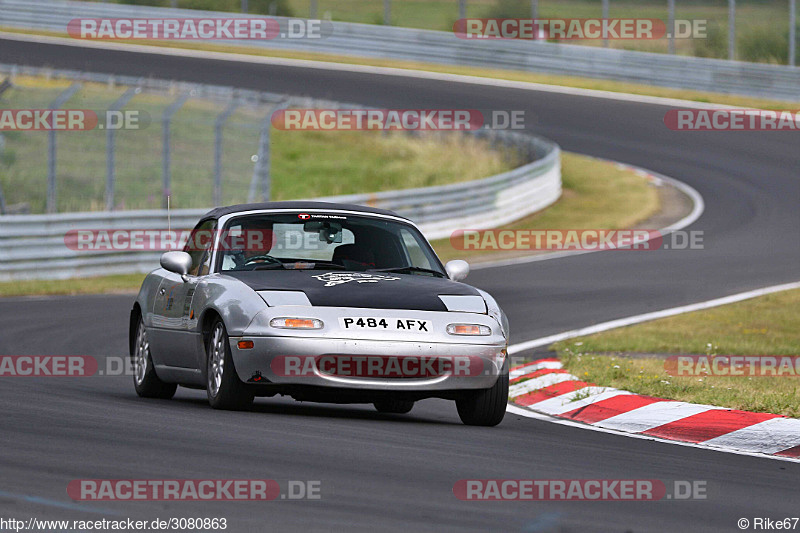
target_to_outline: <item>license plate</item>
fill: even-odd
[[[427,333],[431,331],[430,322],[425,320],[398,318],[358,317],[343,317],[339,319],[340,326],[344,329],[353,330],[397,331],[400,332],[423,333]]]

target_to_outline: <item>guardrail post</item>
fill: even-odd
[[[215,121],[214,130],[215,139],[214,162],[213,206],[222,206],[222,158],[223,128],[225,123],[239,105],[236,100],[232,100],[224,111],[218,115]]]
[[[184,94],[164,110],[162,117],[162,179],[163,183],[162,188],[162,207],[167,208],[167,198],[171,193],[171,154],[170,150],[171,146],[171,120],[173,116],[184,104],[191,97],[192,92]]]
[[[241,0],[241,11],[243,14],[247,14],[248,12],[248,0]]]
[[[57,208],[56,171],[57,145],[56,147],[56,131],[52,128],[48,133],[48,179],[47,188],[46,209],[48,213],[55,213]],[[52,110],[58,109],[62,106],[81,88],[81,83],[74,83],[64,91],[52,102],[48,108]]]
[[[3,191],[2,185],[2,181],[0,181],[0,215],[6,214],[6,206]],[[2,164],[2,155],[4,151],[5,147],[5,137],[0,133],[0,164]]]
[[[531,18],[535,19],[538,18],[538,0],[531,0]]]
[[[609,0],[602,0],[602,19],[609,19]],[[604,36],[603,42],[603,46],[607,48],[609,46],[609,42],[607,36]]]
[[[309,18],[312,19],[317,19],[318,5],[318,0],[310,0],[309,13]]]
[[[391,0],[383,0],[383,25],[391,25]]]
[[[466,16],[467,0],[458,0],[459,15],[459,19],[463,19],[467,17]]]
[[[734,60],[735,58],[736,13],[736,0],[728,0],[728,22],[729,26],[728,30],[728,52],[729,60]]]
[[[9,76],[1,83],[0,84],[0,96],[1,96],[9,89],[13,86],[10,76]]]
[[[796,50],[797,46],[796,39],[796,0],[789,0],[789,7],[790,11],[789,16],[789,54],[788,63],[791,67],[796,65]]]
[[[2,182],[0,182],[0,215],[6,214],[6,207],[5,200],[2,187]],[[10,77],[7,77],[0,85],[0,96],[13,86],[10,80]],[[2,164],[2,155],[4,151],[5,147],[5,138],[1,132],[0,134],[0,164]]]
[[[668,38],[668,48],[669,54],[675,54],[675,0],[668,0],[668,22],[667,26]]]
[[[270,200],[271,196],[271,165],[270,142],[270,134],[272,118],[273,114],[281,110],[286,108],[288,102],[284,101],[277,104],[262,122],[260,136],[258,153],[256,157],[253,176],[250,185],[248,196],[248,202],[254,202],[256,199],[257,191],[260,184],[261,192],[261,199],[266,202]]]
[[[107,212],[114,209],[115,195],[115,137],[116,129],[109,127],[106,123],[106,158],[107,162],[106,177],[105,204]],[[130,88],[110,106],[109,112],[119,111],[137,94],[141,92],[141,88]]]

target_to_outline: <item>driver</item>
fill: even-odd
[[[238,228],[232,228],[228,236],[229,248],[223,259],[223,270],[232,270],[248,264],[273,263],[277,261],[270,257],[269,253],[272,248],[272,223],[265,220],[256,220],[242,225]]]

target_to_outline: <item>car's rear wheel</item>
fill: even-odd
[[[478,390],[469,392],[466,396],[456,401],[458,413],[463,423],[467,425],[482,426],[496,426],[504,419],[508,397],[509,384],[508,365],[506,360],[501,375],[491,388]]]
[[[405,414],[411,411],[415,402],[411,401],[394,399],[389,399],[387,400],[382,400],[372,403],[378,412],[390,414]]]
[[[166,383],[160,380],[156,374],[150,351],[150,347],[143,321],[139,316],[136,334],[135,343],[132,358],[134,373],[133,379],[136,392],[141,397],[150,398],[169,399],[173,397],[177,388],[177,384],[171,383]]]
[[[246,408],[253,402],[254,396],[240,380],[236,372],[231,354],[228,336],[223,322],[218,318],[213,324],[209,335],[206,348],[207,358],[207,393],[210,405],[215,409],[238,410]]]

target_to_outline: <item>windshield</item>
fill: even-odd
[[[296,269],[366,271],[385,271],[442,277],[446,277],[440,262],[423,236],[411,225],[389,220],[356,215],[314,214],[298,212],[289,214],[255,214],[232,218],[221,233],[218,245],[220,272],[235,271]]]

